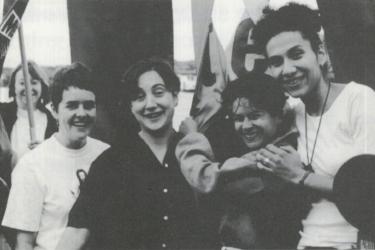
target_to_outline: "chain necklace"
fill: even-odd
[[[329,83],[327,94],[325,98],[323,106],[321,112],[319,120],[318,126],[315,137],[311,155],[311,159],[309,156],[308,140],[307,127],[307,117],[306,106],[305,109],[305,134],[306,150],[307,164],[306,168],[312,171],[313,169],[311,165],[314,155],[320,129],[321,124],[323,119],[323,115],[327,102],[331,87],[331,84]]]

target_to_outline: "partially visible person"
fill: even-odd
[[[223,247],[227,247],[239,249],[291,249],[296,247],[299,237],[300,221],[309,207],[308,200],[304,198],[304,193],[296,188],[258,168],[256,157],[257,151],[269,143],[278,141],[278,145],[296,145],[296,134],[291,125],[293,121],[285,108],[286,98],[281,87],[268,75],[252,72],[239,78],[228,86],[223,95],[224,107],[228,108],[232,123],[236,132],[235,136],[243,143],[239,150],[229,158],[221,162],[217,160],[209,140],[202,134],[197,132],[196,125],[191,118],[185,120],[181,125],[180,130],[187,135],[177,145],[176,154],[180,162],[182,172],[192,187],[203,195],[215,195],[216,199],[220,199],[220,205],[222,209],[221,223],[219,228]]]
[[[13,166],[14,161],[13,154],[8,136],[1,116],[0,117],[0,219],[2,220],[6,206],[7,201],[9,193],[11,171]],[[10,249],[5,239],[5,230],[1,227],[0,234],[0,249],[5,250]]]
[[[117,145],[105,153],[95,161],[84,185],[81,193],[69,216],[69,225],[57,249],[81,249],[87,244],[93,249],[206,249],[208,238],[204,238],[198,217],[194,194],[192,190],[181,173],[175,154],[175,147],[180,138],[179,134],[174,131],[172,124],[175,108],[178,102],[178,95],[180,88],[180,81],[169,64],[159,59],[147,59],[136,63],[128,69],[123,79],[123,94],[124,102],[119,113],[123,113],[126,108],[130,107],[132,113],[139,125],[140,130],[131,142],[122,142],[120,137]]]
[[[27,110],[25,83],[22,69],[22,65],[17,66],[11,75],[9,87],[9,96],[13,98],[13,101],[9,103],[0,103],[0,113],[3,118],[7,132],[9,136],[13,150],[15,151],[17,158],[21,157],[27,152],[45,139],[50,137],[57,129],[56,123],[50,112],[45,105],[49,102],[47,78],[42,70],[35,62],[29,61],[28,64],[30,78],[32,97],[32,103],[34,111],[35,126],[37,143],[32,145],[30,141],[30,134]]]
[[[345,161],[359,154],[375,154],[375,113],[372,109],[375,105],[375,92],[367,86],[354,82],[343,84],[332,82],[327,71],[328,61],[326,52],[318,33],[321,29],[320,19],[317,12],[303,5],[292,3],[277,10],[271,10],[255,26],[252,35],[257,47],[264,51],[268,62],[269,72],[290,95],[301,100],[294,108],[296,119],[296,126],[300,134],[298,141],[298,152],[290,147],[278,147],[274,145],[269,145],[258,153],[257,158],[261,166],[289,182],[298,184],[318,193],[319,198],[312,206],[307,218],[303,220],[303,227],[298,249],[320,248],[329,249],[352,249],[356,248],[358,230],[345,220],[332,198],[332,189],[334,177]]]
[[[87,67],[80,63],[74,63],[59,70],[54,77],[50,90],[53,110],[53,114],[59,125],[57,132],[19,160],[12,174],[12,185],[2,225],[16,231],[15,249],[32,249],[45,250],[55,249],[68,221],[68,214],[79,194],[80,183],[84,180],[85,175],[89,172],[91,164],[109,146],[101,141],[88,137],[96,118],[96,101],[92,86],[91,73]]]

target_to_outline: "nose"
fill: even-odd
[[[253,126],[253,120],[249,119],[250,118],[245,118],[242,125],[242,129],[244,130],[251,129]]]
[[[282,72],[284,76],[288,76],[292,75],[296,72],[296,68],[292,61],[287,59],[284,62]]]
[[[86,111],[84,107],[82,106],[84,105],[79,105],[76,113],[77,116],[85,116],[86,115]]]
[[[145,108],[147,109],[151,109],[156,107],[156,105],[155,98],[151,95],[147,96],[146,95],[145,102]]]

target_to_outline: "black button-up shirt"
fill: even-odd
[[[71,212],[68,226],[89,228],[93,236],[92,242],[94,247],[112,249],[134,248],[157,249],[180,249],[205,248],[204,234],[199,223],[195,199],[193,192],[181,172],[174,153],[179,137],[176,133],[171,139],[163,163],[159,162],[151,150],[140,137],[133,141],[131,147],[123,148],[116,148],[109,150],[103,154],[95,161],[85,182],[81,189],[81,193]]]

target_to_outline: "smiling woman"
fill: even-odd
[[[56,124],[50,112],[45,106],[48,102],[48,84],[44,73],[38,65],[32,61],[28,63],[31,85],[32,99],[34,111],[36,134],[37,144],[30,144],[30,140],[28,118],[26,108],[25,84],[21,64],[15,69],[11,76],[9,90],[10,96],[14,98],[14,101],[10,103],[0,103],[0,113],[4,120],[4,122],[7,132],[10,137],[12,148],[19,159],[20,157],[45,139],[50,137],[57,129]]]

